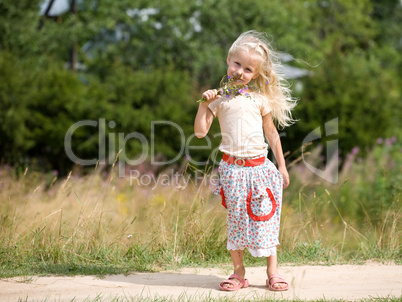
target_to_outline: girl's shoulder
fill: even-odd
[[[254,91],[250,93],[251,97],[252,97],[258,100],[263,101],[261,100],[266,100],[266,97],[259,91]]]
[[[252,93],[251,96],[258,104],[261,111],[261,114],[264,115],[270,112],[271,110],[271,108],[268,97],[260,92],[256,91]]]
[[[256,101],[257,101],[262,104],[269,104],[269,100],[267,96],[258,91],[253,91],[255,92],[250,93],[251,98]]]

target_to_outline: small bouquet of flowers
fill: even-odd
[[[228,98],[242,94],[245,90],[249,90],[247,85],[235,85],[234,83],[240,79],[240,75],[235,74],[233,77],[227,76],[226,75],[221,79],[220,83],[220,87],[218,90],[218,95],[224,96],[222,95],[225,95],[227,99]],[[205,97],[197,101],[199,103],[205,102],[206,98]],[[248,92],[244,95],[248,96]]]

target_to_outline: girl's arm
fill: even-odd
[[[206,98],[205,102],[200,103],[194,124],[194,133],[198,138],[202,138],[206,136],[210,128],[213,121],[214,116],[212,112],[208,107],[209,103],[221,97],[217,94],[217,90],[209,90],[203,93],[201,97]]]
[[[284,182],[283,185],[285,189],[290,183],[289,176],[286,166],[285,160],[283,154],[280,137],[272,119],[271,114],[266,114],[268,115],[263,116],[263,129],[269,145],[273,152],[278,165],[278,169],[281,174]]]

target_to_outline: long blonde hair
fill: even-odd
[[[290,91],[289,84],[286,80],[283,74],[283,66],[279,58],[278,54],[271,46],[266,34],[251,30],[240,35],[232,45],[229,50],[229,55],[233,55],[240,50],[245,50],[252,51],[260,58],[261,62],[259,71],[259,75],[251,84],[251,86],[256,86],[260,93],[267,98],[272,111],[271,112],[272,117],[279,127],[285,127],[290,125],[295,122],[291,114],[291,110],[297,105],[297,100],[292,97]]]

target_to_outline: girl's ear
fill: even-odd
[[[230,57],[231,59],[230,55],[228,55],[227,59],[227,63],[229,66],[230,61]]]
[[[257,79],[260,75],[260,73],[256,73],[252,78],[253,79]]]

